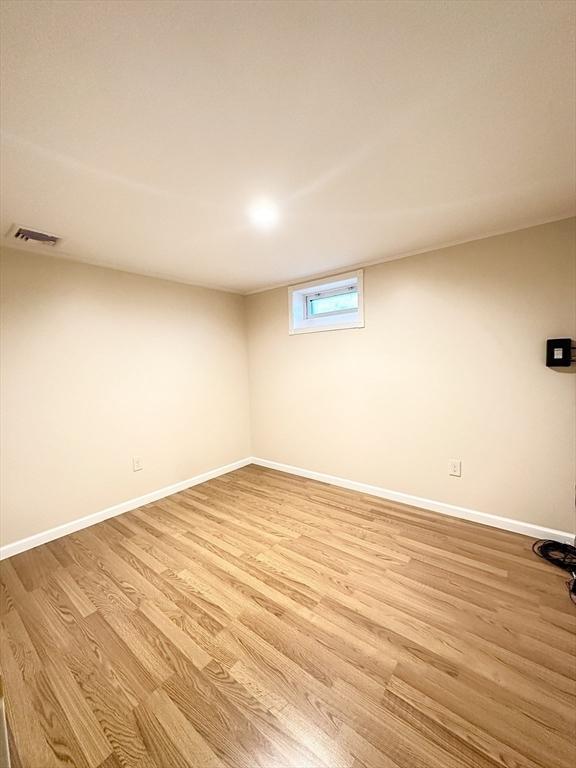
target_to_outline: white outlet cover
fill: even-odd
[[[461,466],[462,462],[460,460],[451,459],[449,462],[449,474],[452,476],[461,477]]]
[[[134,456],[132,461],[133,465],[133,470],[134,472],[143,470],[143,462],[142,457],[136,456]]]

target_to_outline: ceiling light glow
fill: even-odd
[[[260,198],[251,203],[247,211],[248,217],[253,226],[261,230],[271,230],[279,223],[280,213],[278,205],[273,201],[267,198]]]

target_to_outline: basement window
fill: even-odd
[[[288,293],[289,298],[290,334],[364,327],[363,310],[363,271],[358,271],[290,287]]]

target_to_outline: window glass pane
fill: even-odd
[[[357,291],[349,291],[345,293],[316,298],[309,299],[309,316],[315,316],[331,312],[354,310],[358,308],[358,295]]]

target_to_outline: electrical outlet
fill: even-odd
[[[142,470],[143,470],[143,461],[142,457],[138,456],[134,456],[132,461],[133,465],[133,471],[136,472]]]
[[[452,476],[461,477],[461,467],[462,463],[461,460],[451,459],[449,462],[449,474]]]

